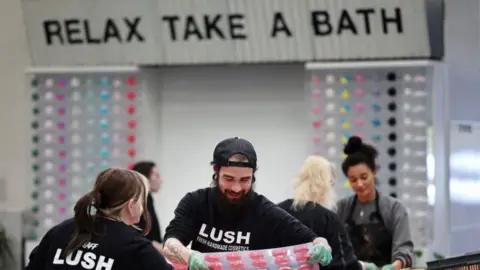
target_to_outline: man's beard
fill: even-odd
[[[251,200],[254,194],[253,187],[247,192],[243,194],[241,198],[237,199],[232,199],[227,196],[217,185],[215,188],[216,198],[218,209],[224,214],[228,214],[237,215],[243,213]]]

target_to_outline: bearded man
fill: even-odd
[[[263,196],[256,193],[253,189],[257,167],[257,157],[255,149],[249,141],[236,137],[221,141],[214,149],[212,164],[214,172],[212,186],[188,193],[180,201],[175,211],[175,216],[166,229],[164,251],[165,256],[174,263],[188,264],[189,269],[210,269],[200,253],[267,249],[282,247],[313,242],[313,248],[310,254],[309,262],[328,266],[332,259],[331,250],[325,238],[319,237],[306,226]],[[187,247],[191,242],[191,250]]]

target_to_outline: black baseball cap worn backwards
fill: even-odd
[[[246,167],[256,169],[257,167],[257,157],[256,152],[252,144],[246,140],[235,137],[233,138],[226,139],[218,143],[214,150],[213,156],[213,160],[212,164],[228,167],[228,166],[237,167]],[[243,162],[229,161],[228,159],[236,154],[240,154],[245,156],[248,160],[248,162]]]

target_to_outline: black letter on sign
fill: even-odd
[[[175,23],[179,20],[179,17],[177,16],[165,16],[161,19],[164,21],[167,21],[169,25],[170,33],[172,41],[176,41],[177,40],[176,33]]]
[[[244,40],[246,39],[246,35],[243,31],[245,27],[244,24],[244,15],[240,14],[231,14],[230,16],[229,14],[229,19],[230,33],[231,39],[236,40]]]
[[[186,19],[186,28],[184,32],[184,40],[188,41],[187,40],[193,35],[196,35],[198,40],[202,40],[203,38],[201,33],[199,29],[198,30],[198,25],[197,25],[194,17],[192,16],[194,15],[188,15]]]
[[[374,13],[374,9],[372,8],[368,8],[364,9],[359,9],[355,12],[358,14],[363,15],[365,27],[365,31],[367,35],[370,35],[371,33],[371,27],[370,14],[372,14]]]
[[[57,37],[59,41],[63,46],[64,42],[63,38],[61,34],[61,24],[56,20],[47,20],[43,22],[43,25],[44,33],[47,45],[52,45],[54,36],[55,37]]]
[[[90,26],[88,20],[84,20],[83,22],[85,34],[85,36],[87,44],[100,44],[101,42],[102,41],[98,38],[96,38],[92,37],[90,30]]]
[[[388,18],[386,14],[386,10],[384,9],[381,10],[382,20],[383,26],[383,30],[384,34],[388,34],[388,26],[387,24],[391,23],[396,24],[397,28],[397,33],[403,33],[403,26],[401,12],[400,8],[396,7],[398,8],[395,8],[395,17],[392,17]]]
[[[286,36],[291,38],[292,34],[281,12],[275,12],[274,17],[273,28],[271,33],[271,37],[275,37],[277,36],[277,32],[285,32]]]
[[[218,14],[213,17],[213,19],[212,21],[209,15],[204,15],[204,19],[205,29],[207,39],[212,39],[212,32],[215,32],[219,38],[224,39],[225,39],[225,35],[224,34],[218,26],[218,24],[221,18],[221,16],[222,15]]]
[[[128,18],[124,18],[124,21],[126,25],[129,30],[129,32],[126,40],[129,44],[132,40],[134,36],[137,40],[140,43],[145,41],[144,37],[143,37],[138,29],[139,25],[139,24],[141,21],[141,17],[135,17],[131,22]]]
[[[74,37],[82,32],[80,30],[77,25],[81,22],[77,19],[68,19],[64,21],[66,35],[68,43],[73,45],[78,44],[82,44],[83,40],[79,37]]]
[[[324,11],[313,11],[311,15],[312,27],[313,25],[315,37],[316,36],[323,36],[330,35],[332,31],[332,27],[329,21],[329,16],[328,12]],[[325,26],[322,30],[321,26]]]
[[[348,30],[349,30],[355,35],[359,34],[358,33],[355,25],[348,12],[344,9],[341,14],[338,27],[337,34],[340,35],[341,35],[343,31]]]
[[[109,18],[108,18],[105,25],[104,36],[103,41],[104,43],[108,43],[110,38],[114,38],[118,40],[119,43],[122,43],[122,38],[118,29],[113,19]]]

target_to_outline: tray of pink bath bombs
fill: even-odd
[[[318,264],[313,265],[308,263],[309,256],[309,252],[313,247],[312,243],[279,248],[262,250],[248,251],[209,253],[203,253],[204,259],[212,270],[234,270],[253,269],[264,270],[268,269],[291,270],[318,270],[319,268]],[[174,265],[174,270],[188,270],[188,266],[184,265]]]

